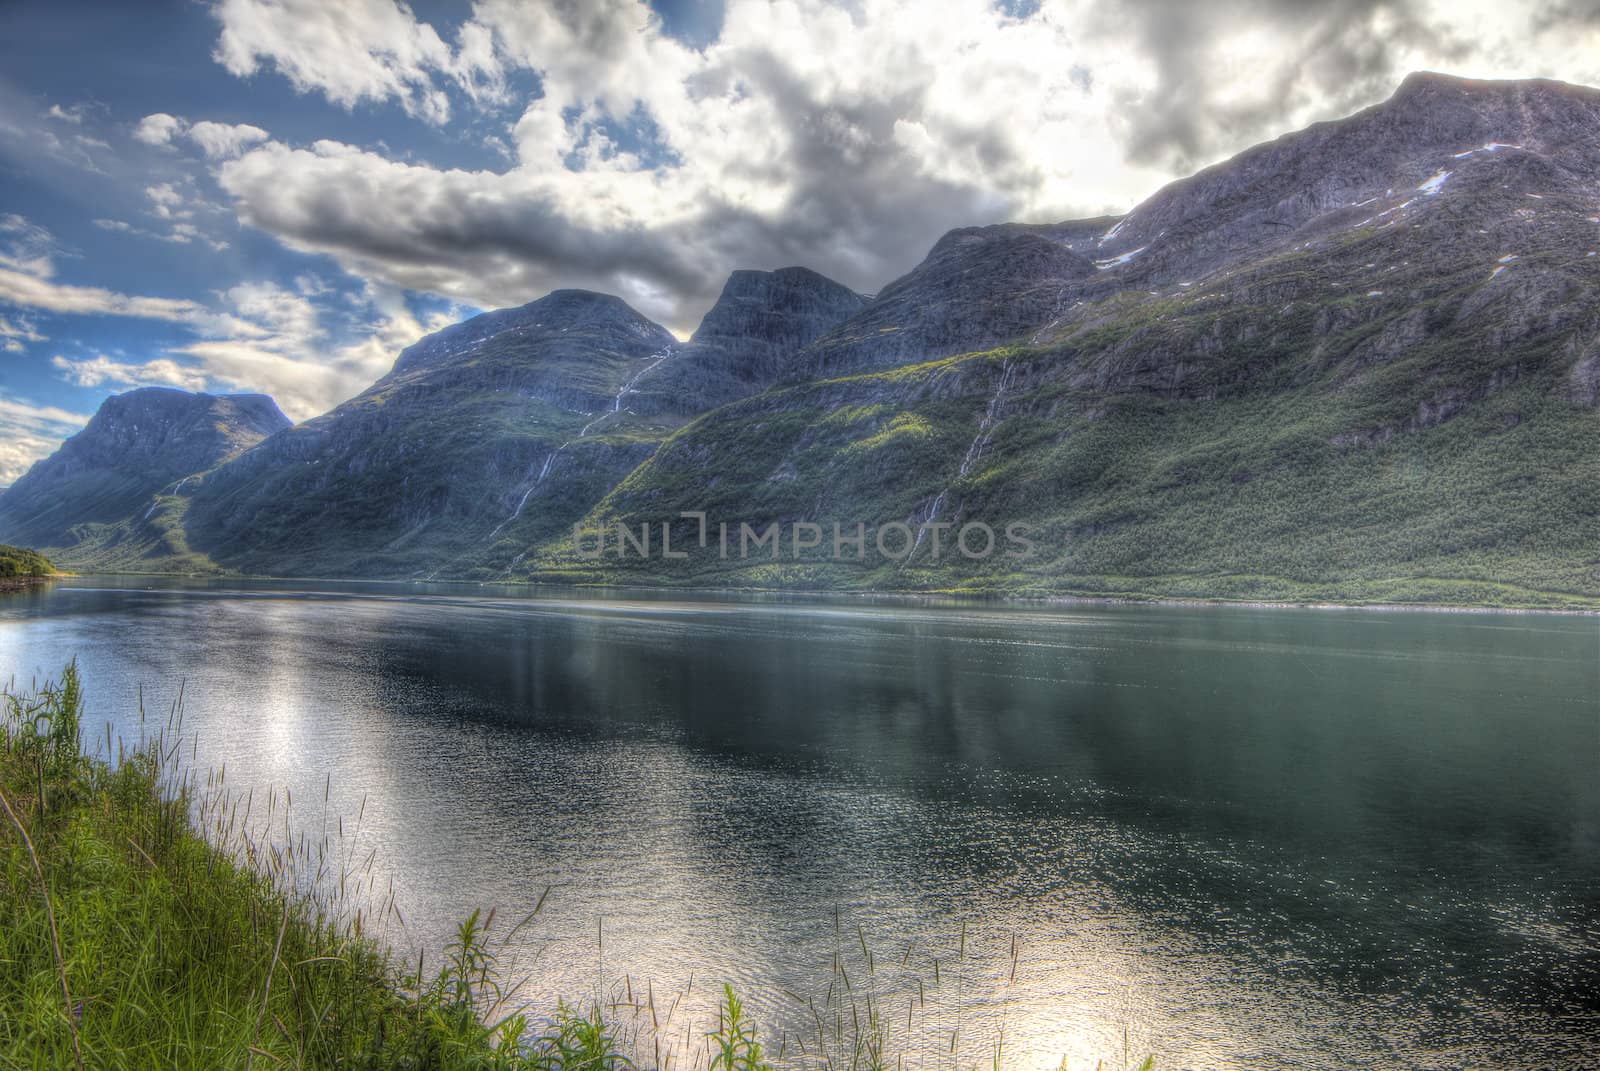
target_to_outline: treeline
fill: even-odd
[[[34,551],[13,546],[0,544],[0,579],[50,576],[56,574],[56,569],[49,559]]]

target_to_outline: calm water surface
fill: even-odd
[[[0,601],[0,678],[50,676],[75,655],[88,682],[91,733],[138,737],[137,698],[163,712],[182,683],[199,765],[225,766],[230,789],[291,787],[299,819],[318,830],[325,782],[334,814],[364,813],[358,840],[393,880],[407,925],[397,944],[437,950],[466,909],[485,904],[519,916],[554,888],[521,946],[536,962],[532,999],[654,992],[668,1035],[698,1039],[716,982],[738,985],[789,1057],[815,1048],[816,1022],[798,996],[822,1006],[841,990],[836,957],[858,1002],[871,995],[911,1067],[986,1067],[997,1035],[1016,1065],[1055,1069],[1157,1053],[1162,1068],[1580,1068],[1600,1065],[1600,620],[1574,617],[1161,607],[1035,609],[638,596],[535,597],[442,587],[213,586],[84,579]]]

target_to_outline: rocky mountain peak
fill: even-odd
[[[788,267],[772,271],[736,270],[729,276],[715,305],[707,313],[689,342],[674,348],[673,357],[641,382],[629,398],[629,408],[638,415],[695,414],[763,389],[785,375],[795,354],[866,306],[869,299],[808,268]]]
[[[182,479],[208,471],[292,424],[269,397],[260,394],[214,395],[151,386],[107,398],[83,430],[65,441],[57,452],[39,462],[0,496],[0,522],[9,537],[35,545],[64,545],[66,528],[78,522],[110,520],[149,501],[150,496]]]
[[[790,267],[771,271],[736,270],[729,277],[716,304],[707,313],[692,338],[693,343],[734,340],[763,342],[777,345],[802,346],[865,306],[867,298],[812,270],[800,267]]]
[[[1563,165],[1591,169],[1600,163],[1600,90],[1544,80],[1480,81],[1423,71],[1408,77],[1390,99],[1344,119],[1320,123],[1253,148],[1167,186],[1139,206],[1099,242],[1100,257],[1140,260],[1131,275],[1161,267],[1194,271],[1285,238],[1298,227],[1328,212],[1411,189],[1482,150],[1509,149],[1542,154]]]
[[[220,395],[193,393],[171,388],[147,387],[108,397],[82,432],[67,441],[65,447],[82,457],[119,464],[158,462],[183,466],[192,459],[204,462],[196,468],[215,463],[232,452],[290,426],[290,422],[270,397],[258,394]]]
[[[1048,320],[1057,310],[1060,295],[1070,283],[1095,276],[1096,262],[1075,247],[1093,246],[1082,224],[1033,225],[1016,223],[957,229],[942,236],[921,264],[883,289],[871,304],[807,349],[795,373],[805,375],[832,375],[865,368],[925,360],[987,347],[1018,335]]]
[[[1543,78],[1501,80],[1493,79],[1476,79],[1432,71],[1416,71],[1407,75],[1382,107],[1419,105],[1424,107],[1451,99],[1526,99],[1540,97],[1564,98],[1578,100],[1600,96],[1600,89]]]
[[[557,341],[564,335],[600,340],[613,345],[636,344],[641,341],[655,348],[665,348],[675,342],[671,334],[614,295],[578,289],[560,289],[522,306],[483,313],[431,334],[401,352],[390,375],[399,376],[448,365],[482,351],[490,342],[514,340],[528,344]]]

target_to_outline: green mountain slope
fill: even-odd
[[[559,574],[628,581],[1300,599],[1385,600],[1573,605],[1600,602],[1600,228],[1595,184],[1600,93],[1544,84],[1467,83],[1433,78],[1413,82],[1386,107],[1352,120],[1370,151],[1353,154],[1347,128],[1313,131],[1272,145],[1275,171],[1263,173],[1254,157],[1188,184],[1196,200],[1157,195],[1157,222],[1143,224],[1144,205],[1113,229],[1156,233],[1132,258],[1108,252],[1054,320],[1002,348],[792,386],[715,411],[676,435],[585,520],[588,526],[658,524],[694,510],[728,522],[854,524],[1024,523],[1038,546],[1033,557],[969,559],[948,549],[935,563],[928,532],[908,561],[833,562],[828,545],[775,563],[766,548],[746,559],[691,545],[688,560],[583,559],[565,538],[532,560]],[[1271,212],[1291,225],[1246,230],[1214,249],[1192,235],[1226,234],[1255,210],[1228,182],[1271,196],[1282,172],[1338,187],[1339,197],[1279,198]],[[673,548],[697,542],[697,521],[677,521]],[[1162,248],[1161,230],[1184,232],[1179,249]],[[1408,140],[1405,153],[1380,140],[1397,128]],[[884,363],[881,349],[854,363]]]

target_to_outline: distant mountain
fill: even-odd
[[[277,433],[154,502],[188,544],[220,566],[257,573],[1101,595],[1600,605],[1600,91],[1545,81],[1479,82],[1428,74],[1410,77],[1386,103],[1285,136],[1168,186],[1123,217],[954,230],[918,266],[869,300],[804,269],[735,273],[691,340],[682,344],[616,299],[572,290],[465,322],[417,343],[374,388],[323,417]],[[826,553],[743,556],[700,541],[694,510],[737,524],[908,526],[909,560],[826,561]],[[99,537],[62,545],[61,530],[144,506],[132,487],[116,500],[73,494],[55,509],[51,541],[8,527],[52,504],[29,492],[26,516],[0,496],[0,537],[45,546],[68,568],[102,560]],[[655,532],[651,558],[585,558],[571,543],[571,524]],[[1036,546],[1032,557],[965,557],[951,540],[971,523],[1020,524]],[[659,554],[661,523],[687,558]]]
[[[182,490],[204,473],[291,424],[271,399],[261,395],[208,395],[163,388],[143,388],[107,399],[82,432],[68,439],[56,453],[38,463],[0,495],[0,529],[10,541],[72,556],[93,555],[101,563],[126,568],[168,568],[188,560],[190,552],[170,513],[182,514]]]

